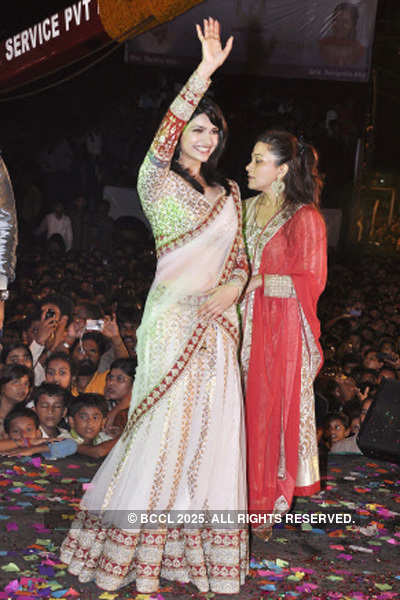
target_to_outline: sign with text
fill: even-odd
[[[77,55],[81,46],[89,40],[99,39],[103,43],[108,37],[105,33],[99,16],[97,0],[79,0],[62,10],[51,15],[40,22],[33,24],[28,28],[15,34],[0,43],[0,86],[8,88],[30,79],[44,70],[48,71],[61,65]]]
[[[232,33],[235,38],[233,51],[224,67],[226,71],[267,76],[328,79],[365,82],[369,78],[377,5],[377,0],[351,0],[347,2],[307,0],[207,0],[171,22],[126,42],[126,61],[147,64],[161,64],[174,66],[195,65],[200,56],[200,46],[195,33],[195,25],[211,14],[221,22],[223,40]]]

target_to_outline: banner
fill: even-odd
[[[61,11],[53,13],[41,21],[33,24],[25,30],[17,32],[12,36],[0,43],[0,91],[6,93],[9,89],[28,82],[33,79],[60,66],[68,63],[81,54],[87,52],[86,41],[91,40],[93,48],[100,46],[109,38],[105,33],[98,12],[97,0],[79,0]]]
[[[180,66],[195,65],[200,56],[200,46],[195,33],[195,23],[201,23],[204,17],[213,16],[220,21],[224,40],[232,33],[235,37],[233,52],[223,68],[228,72],[292,78],[310,78],[365,82],[369,78],[377,5],[377,0],[352,0],[345,2],[328,0],[206,0],[172,22],[162,25],[127,42],[125,57],[128,62],[138,62],[144,64],[160,64]]]
[[[93,55],[109,46],[112,41],[118,42],[148,30],[157,25],[173,18],[197,4],[203,0],[77,0],[70,5],[0,42],[0,95],[7,94],[12,90],[44,76],[81,59]]]

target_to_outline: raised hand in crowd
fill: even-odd
[[[129,354],[121,337],[117,321],[116,314],[113,312],[112,316],[106,315],[104,319],[104,322],[102,330],[102,334],[111,341],[115,354],[117,358],[128,358]]]
[[[54,337],[58,322],[54,315],[52,316],[46,316],[47,314],[45,310],[43,310],[42,313],[37,334],[35,340],[38,344],[43,346],[47,346],[52,337]]]

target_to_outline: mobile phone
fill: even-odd
[[[85,329],[91,331],[102,331],[104,323],[104,319],[96,319],[98,320],[91,319],[87,319]]]

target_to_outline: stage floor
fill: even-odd
[[[293,512],[293,523],[287,522],[274,527],[272,538],[267,544],[254,538],[251,547],[251,571],[239,596],[218,596],[233,599],[285,598],[316,600],[384,600],[400,598],[400,466],[360,456],[331,456],[323,472],[323,491],[311,498],[297,499]],[[75,577],[67,574],[56,554],[83,489],[98,465],[95,460],[74,456],[54,463],[41,459],[1,459],[0,489],[1,493],[0,516],[0,599],[65,598],[87,600],[118,600],[127,598],[169,600],[210,599],[215,595],[200,593],[190,584],[177,584],[162,580],[160,592],[151,596],[137,593],[133,584],[117,593],[104,593],[93,584],[80,584]],[[320,523],[309,523],[311,513],[314,519]],[[349,524],[339,522],[351,519]]]

